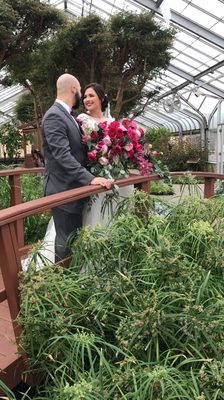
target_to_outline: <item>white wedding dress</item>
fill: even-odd
[[[90,209],[88,202],[85,205],[83,211],[83,227],[88,226],[94,227],[98,224],[104,227],[110,222],[111,216],[109,212],[107,206],[104,213],[102,213],[102,206],[105,199],[106,194],[111,192],[110,191],[104,192],[106,193],[101,193],[95,197]],[[43,246],[40,251],[41,256],[37,257],[36,266],[37,269],[41,268],[45,262],[42,261],[46,259],[46,263],[54,263],[55,259],[54,245],[56,233],[53,218],[52,216],[48,224],[45,236],[43,240]],[[96,121],[92,117],[85,114],[79,114],[78,119],[82,121],[82,126],[86,126],[94,128]],[[120,202],[124,197],[128,197],[132,193],[134,189],[134,185],[130,185],[119,189],[119,194]],[[30,262],[30,258],[23,260],[22,265],[23,270],[26,270]],[[114,200],[112,204],[113,209],[117,206]],[[114,120],[114,119],[110,117],[106,119],[110,122]]]

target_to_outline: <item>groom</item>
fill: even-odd
[[[81,131],[75,119],[71,114],[72,108],[79,108],[81,96],[81,87],[79,82],[75,76],[66,73],[59,77],[56,84],[57,92],[57,97],[54,104],[48,110],[44,116],[42,123],[42,140],[45,162],[44,195],[48,195],[87,185],[100,185],[108,189],[111,189],[111,184],[107,179],[100,177],[94,177],[86,168],[86,148],[82,141]],[[55,263],[69,255],[69,250],[67,243],[69,236],[82,226],[82,211],[85,200],[81,199],[52,209],[56,233],[55,246]]]

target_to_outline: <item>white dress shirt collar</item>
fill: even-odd
[[[70,115],[71,112],[71,107],[61,100],[57,99],[56,98],[56,102],[62,105]]]

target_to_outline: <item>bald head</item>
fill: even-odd
[[[71,106],[73,105],[74,97],[77,93],[80,94],[81,90],[80,84],[77,78],[70,74],[66,73],[61,75],[58,79],[56,83],[57,93],[57,98],[65,102],[69,105]]]

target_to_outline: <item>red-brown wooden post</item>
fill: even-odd
[[[216,178],[206,177],[205,176],[204,193],[204,198],[209,198],[213,196],[214,196],[215,179]]]
[[[10,195],[10,206],[16,205],[21,203],[22,202],[21,191],[21,186],[20,175],[11,175],[10,177],[9,175],[10,190],[11,188]],[[15,223],[17,239],[19,247],[20,248],[24,246],[24,228],[23,219],[15,221]]]
[[[18,244],[15,227],[14,222],[0,227],[0,252],[1,256],[0,263],[0,269],[2,273],[3,280],[10,313],[11,317],[17,345],[18,353],[22,353],[15,362],[15,367],[13,372],[14,376],[16,371],[17,376],[13,377],[19,381],[25,380],[30,386],[34,386],[36,382],[36,378],[30,373],[25,372],[30,370],[26,354],[23,351],[20,345],[20,338],[22,330],[20,324],[19,326],[16,320],[20,310],[19,285],[19,273],[22,269],[19,253]],[[9,366],[8,375],[10,375],[10,370],[13,366],[13,364]]]
[[[134,185],[134,187],[138,189],[139,190],[144,191],[150,193],[150,181],[148,180],[149,181],[142,182]]]
[[[18,276],[19,271],[21,271],[21,263],[18,250],[18,244],[16,235],[15,230],[15,225],[16,224],[13,223],[0,227],[0,252],[1,256],[0,265],[4,284],[8,302],[13,325],[16,338],[17,340],[21,332],[20,327],[14,322],[17,317],[20,309],[19,304],[19,298],[18,287],[19,283]]]

